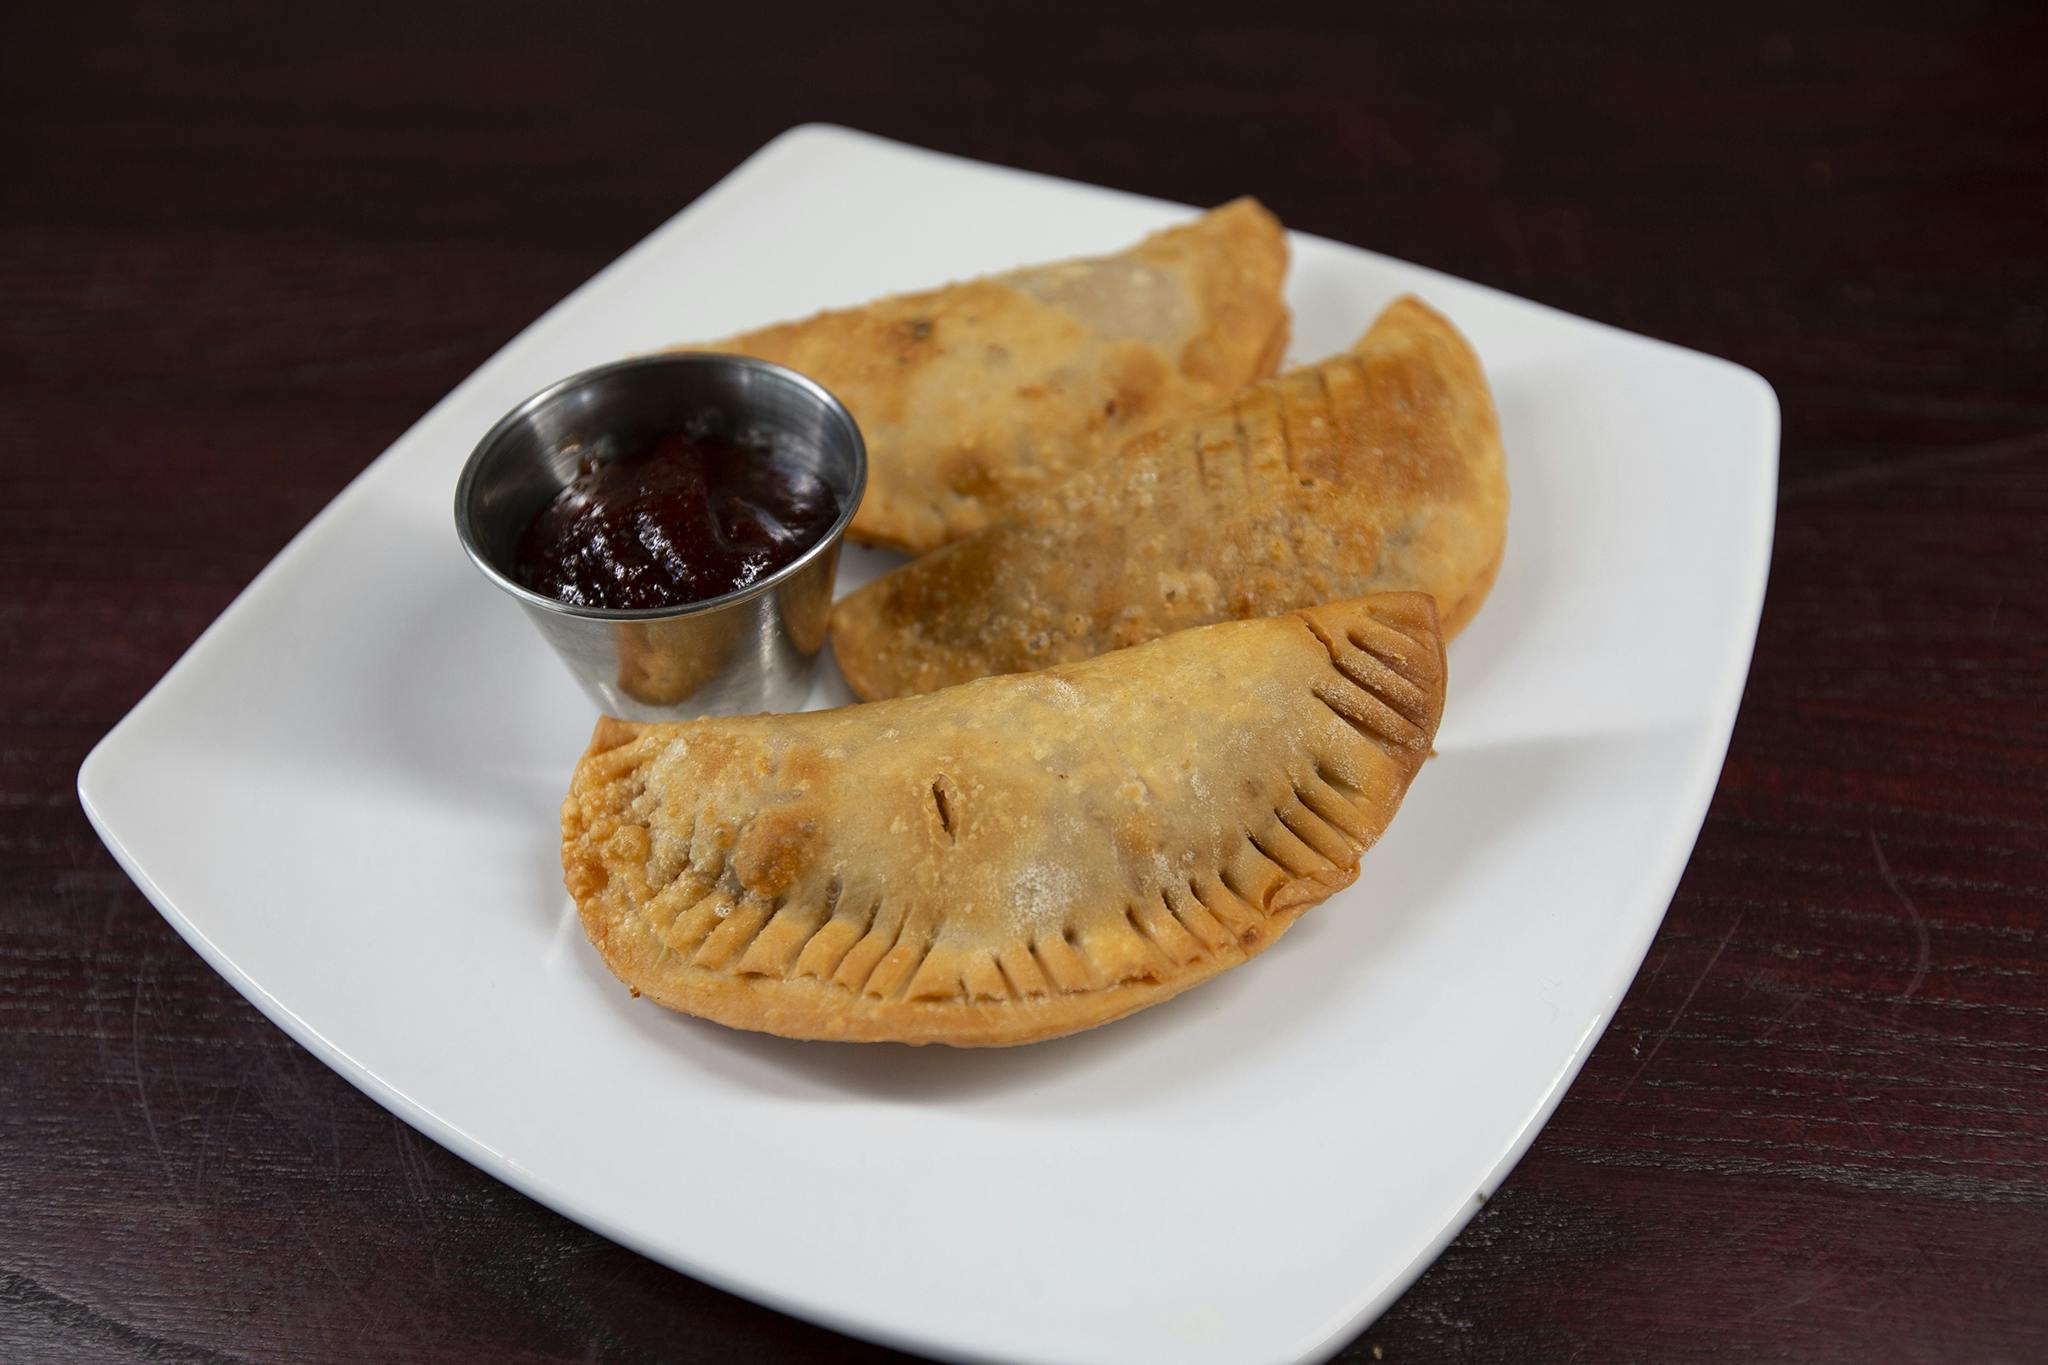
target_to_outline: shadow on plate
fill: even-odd
[[[1554,565],[1559,547],[1552,543],[1555,526],[1569,524],[1563,508],[1554,507],[1542,465],[1530,458],[1533,439],[1516,440],[1516,435],[1534,425],[1521,411],[1540,402],[1540,395],[1523,395],[1514,385],[1494,386],[1506,448],[1509,488],[1509,522],[1500,570],[1484,604],[1472,622],[1449,646],[1450,676],[1458,694],[1468,695],[1505,673],[1513,659],[1528,650],[1531,635],[1542,630],[1547,607],[1555,602],[1551,584],[1546,582],[1546,566]]]
[[[369,744],[368,760],[400,770],[445,799],[523,816],[536,814],[551,829],[572,768],[595,721],[596,712],[517,611],[480,584],[461,583],[426,592],[395,607],[391,628],[380,637],[389,659],[364,671],[383,683],[360,699],[370,712],[353,732]]]

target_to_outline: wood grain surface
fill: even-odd
[[[799,15],[783,6],[37,6],[15,14],[0,53],[0,639],[0,1359],[47,1361],[781,1361],[892,1356],[693,1283],[550,1214],[411,1133],[267,1024],[170,932],[91,835],[72,788],[83,755],[307,519],[426,408],[536,315],[789,124],[826,119],[967,155],[1204,205],[1253,190],[1292,224],[1748,364],[1778,387],[1785,415],[1779,533],[1756,659],[1720,789],[1668,918],[1610,1031],[1530,1155],[1434,1268],[1342,1357],[1348,1361],[2048,1360],[2048,222],[2048,24],[2038,6],[1726,3],[1706,6],[1362,5],[1311,23],[1308,8],[928,7]]]

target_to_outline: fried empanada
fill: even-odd
[[[1358,855],[1382,833],[1434,742],[1445,688],[1444,656],[1433,601],[1419,594],[1385,594],[1262,620],[1224,623],[1047,672],[978,681],[934,694],[821,712],[644,725],[601,720],[562,810],[564,876],[590,938],[626,985],[672,1008],[730,1025],[800,1038],[1006,1046],[1075,1032],[1161,1001],[1263,950],[1304,911],[1355,879]]]
[[[990,523],[1016,498],[1040,491],[1167,418],[1211,405],[1275,369],[1285,348],[1289,319],[1281,291],[1287,256],[1284,229],[1258,202],[1245,197],[1212,211],[1190,224],[1158,233],[1120,254],[1034,267],[773,326],[691,349],[737,352],[778,362],[819,380],[848,406],[863,430],[871,463],[867,492],[847,533],[856,540],[922,553]]]
[[[1472,618],[1493,582],[1503,548],[1508,509],[1504,459],[1493,405],[1475,353],[1443,317],[1411,297],[1391,305],[1350,352],[1251,387],[1227,404],[1136,437],[1117,454],[1012,511],[1007,519],[870,583],[837,604],[831,621],[835,656],[852,689],[866,700],[922,692],[990,674],[1022,672],[1091,656],[1220,619],[1255,617],[1378,591],[1424,591],[1436,597],[1447,638]]]

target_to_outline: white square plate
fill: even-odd
[[[451,526],[452,485],[470,446],[499,414],[556,377],[623,354],[1023,263],[1115,249],[1189,214],[1173,205],[947,157],[828,127],[786,134],[538,321],[448,396],[318,516],[91,755],[79,775],[82,802],[108,846],[179,933],[273,1021],[397,1115],[490,1173],[595,1230],[709,1282],[843,1330],[947,1357],[1014,1361],[1301,1362],[1335,1351],[1415,1277],[1524,1152],[1609,1019],[1663,915],[1712,793],[1748,665],[1772,533],[1778,417],[1770,387],[1746,370],[1357,249],[1297,234],[1290,286],[1298,358],[1344,348],[1398,292],[1417,291],[1468,333],[1489,370],[1502,419],[1514,503],[1506,557],[1492,601],[1451,650],[1452,683],[1438,749],[1356,886],[1314,912],[1259,961],[1136,1018],[1058,1042],[996,1053],[804,1044],[728,1031],[630,999],[584,942],[558,875],[556,807],[594,716],[518,610],[467,565]],[[850,552],[842,590],[888,566],[890,556]],[[813,704],[846,697],[834,676]]]

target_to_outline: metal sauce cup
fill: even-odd
[[[485,576],[519,603],[602,712],[636,721],[793,709],[805,702],[826,632],[840,544],[865,489],[867,456],[859,428],[843,405],[815,381],[777,364],[745,357],[703,353],[674,353],[628,359],[584,371],[542,390],[501,419],[480,441],[461,474],[455,497],[455,523],[463,548]],[[536,514],[572,481],[583,461],[610,459],[687,428],[766,447],[819,477],[839,501],[840,514],[823,537],[794,561],[741,590],[675,607],[612,611],[572,606],[524,588],[513,569],[518,541]]]

